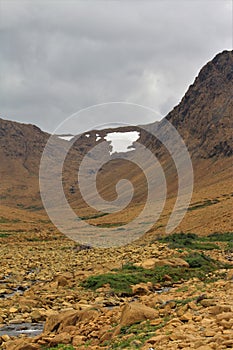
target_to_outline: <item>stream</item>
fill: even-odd
[[[0,327],[0,336],[5,335],[14,336],[18,336],[21,334],[25,334],[30,337],[33,337],[38,335],[42,333],[44,324],[42,323],[22,323],[18,324],[5,325],[2,327]]]

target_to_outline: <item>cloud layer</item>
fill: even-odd
[[[111,101],[126,101],[145,105],[156,110],[161,116],[165,116],[180,100],[202,66],[216,54],[225,49],[232,49],[232,2],[227,0],[179,1],[66,1],[5,1],[0,2],[1,82],[0,86],[1,106],[1,117],[14,120],[33,123],[48,131],[53,131],[60,122],[80,109],[94,104]],[[141,120],[137,116],[135,123],[151,122],[154,120]]]

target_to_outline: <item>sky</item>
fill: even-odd
[[[109,0],[69,1],[46,1],[0,0],[0,60],[1,64],[0,85],[0,116],[6,119],[35,124],[44,130],[51,132],[68,117],[81,109],[97,104],[120,101],[142,105],[155,110],[157,115],[142,115],[136,112],[133,120],[135,124],[148,123],[161,119],[178,103],[194,80],[202,66],[223,50],[232,50],[232,0],[195,0],[113,1]],[[88,114],[80,122],[83,127],[98,124],[100,115],[96,113],[93,124],[88,121]],[[116,122],[109,115],[109,123]]]

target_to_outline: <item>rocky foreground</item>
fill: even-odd
[[[8,350],[25,350],[48,349],[55,347],[66,350],[79,349],[140,349],[147,350],[182,349],[217,350],[233,348],[233,274],[232,250],[226,249],[226,242],[215,242],[213,246],[202,246],[198,243],[187,248],[175,248],[166,243],[155,240],[143,245],[135,244],[126,247],[106,249],[80,248],[70,241],[58,236],[52,239],[38,233],[32,236],[22,236],[16,243],[15,236],[10,238],[2,236],[0,253],[1,257],[0,276],[0,326],[36,323],[43,326],[43,333],[29,338],[25,333],[17,337],[0,333],[0,348]],[[125,275],[129,279],[130,291],[124,280]],[[96,280],[90,276],[103,276]],[[118,278],[116,286],[113,282]],[[203,260],[203,265],[199,264]]]

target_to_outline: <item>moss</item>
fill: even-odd
[[[162,237],[158,238],[159,241],[164,243],[168,243],[168,246],[173,249],[178,248],[186,248],[194,250],[208,250],[219,249],[218,245],[208,241],[206,238],[197,236],[196,234],[192,233],[187,233],[180,232],[182,233],[175,233],[171,235],[164,237]]]
[[[202,202],[198,202],[191,205],[188,209],[188,211],[191,211],[204,208],[208,206],[216,204],[220,202],[217,198],[216,199],[210,200],[206,200]]]
[[[57,346],[53,347],[41,347],[42,350],[59,350],[57,349],[62,350],[75,350],[73,346],[72,345],[68,345],[58,344]]]
[[[113,273],[109,273],[88,277],[81,285],[88,289],[96,290],[106,284],[109,284],[113,292],[119,295],[132,295],[132,291],[131,286],[140,283],[152,282],[153,284],[160,283],[162,284],[166,282],[166,275],[169,275],[171,279],[171,283],[189,279],[195,277],[202,279],[206,279],[206,274],[210,273],[222,266],[220,263],[211,259],[203,254],[195,253],[191,253],[184,259],[190,264],[190,268],[184,267],[158,266],[151,270],[140,267],[133,266],[130,264],[125,265],[120,269],[115,269]]]
[[[118,337],[109,341],[103,343],[103,346],[108,346],[108,349],[138,349],[149,339],[153,336],[156,335],[156,330],[157,330],[165,326],[170,319],[171,318],[166,316],[160,324],[156,326],[152,326],[149,321],[134,324],[130,326],[126,326],[122,327],[120,333]],[[136,345],[132,342],[136,340],[140,342],[140,343]],[[125,340],[125,335],[131,335],[126,339]]]
[[[7,233],[0,233],[0,238],[4,238],[9,236],[9,234]]]
[[[215,232],[215,233],[208,235],[207,238],[209,241],[220,242],[233,242],[233,232],[227,232],[221,233]]]
[[[78,219],[85,220],[90,220],[102,217],[108,215],[108,213],[99,213],[89,216],[83,216],[78,218]]]

